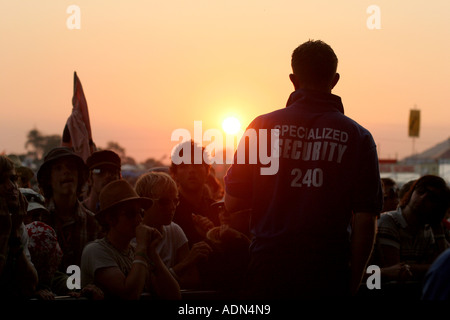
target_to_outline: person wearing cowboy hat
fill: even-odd
[[[92,212],[83,207],[79,199],[86,177],[87,169],[83,159],[73,152],[70,148],[64,147],[56,147],[49,151],[44,160],[37,173],[37,178],[41,192],[45,198],[45,205],[48,210],[48,214],[43,214],[42,221],[52,227],[56,232],[59,244],[63,252],[63,256],[59,269],[58,277],[59,281],[55,280],[55,290],[57,294],[65,295],[67,290],[66,282],[68,265],[81,265],[81,254],[84,247],[87,243],[97,239],[100,228]]]
[[[120,179],[111,182],[104,187],[99,195],[100,205],[100,211],[95,214],[96,218],[106,231],[106,236],[87,245],[83,251],[81,265],[81,281],[82,287],[89,284],[93,284],[99,287],[105,294],[105,299],[141,299],[144,293],[148,293],[161,299],[180,299],[180,289],[178,283],[164,264],[155,248],[161,239],[161,234],[155,229],[141,223],[144,210],[152,206],[153,202],[150,198],[140,197],[133,188],[126,180]],[[136,246],[132,246],[130,241],[136,237]]]

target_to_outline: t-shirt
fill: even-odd
[[[109,243],[105,238],[98,239],[86,245],[83,251],[81,259],[81,283],[82,287],[88,284],[96,284],[94,276],[97,269],[110,267],[118,267],[126,277],[131,269],[132,263],[134,256],[134,248],[130,245],[128,252],[120,252]]]
[[[251,247],[251,252],[279,253],[284,250],[289,253],[294,250],[301,255],[320,259],[325,258],[332,262],[338,259],[343,263],[348,263],[350,245],[348,229],[353,212],[366,212],[378,215],[382,208],[382,191],[380,179],[376,146],[370,132],[345,115],[340,97],[330,94],[301,90],[291,93],[287,107],[258,117],[248,126],[246,133],[250,143],[242,149],[244,140],[242,138],[233,162],[224,179],[226,192],[232,196],[244,199],[250,199],[252,210],[249,228],[254,236]],[[245,149],[247,153],[245,164],[239,156],[239,152]],[[276,142],[277,136],[279,140],[278,149]],[[274,130],[279,129],[278,136]]]
[[[184,232],[179,225],[172,221],[169,225],[163,225],[162,238],[156,247],[156,250],[164,264],[169,268],[173,267],[176,263],[176,255],[179,248],[189,241],[188,240]],[[136,238],[131,239],[131,243],[135,248],[136,244]]]
[[[416,233],[411,233],[407,227],[409,227],[402,213],[402,209],[400,207],[395,211],[383,213],[378,221],[378,225],[376,241],[376,252],[379,252],[379,245],[387,245],[392,246],[399,250],[400,254],[400,261],[407,263],[430,263],[435,255],[435,242],[432,230],[430,226],[426,225]]]
[[[176,262],[176,254],[178,249],[182,246],[188,242],[186,236],[180,226],[173,222],[168,225],[164,225],[163,228],[162,239],[156,248],[157,251],[162,260],[167,267],[170,268],[174,266]]]

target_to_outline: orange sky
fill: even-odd
[[[98,147],[104,147],[108,141],[114,141],[125,147],[127,154],[139,161],[152,157],[159,159],[168,154],[176,142],[171,141],[171,133],[179,127],[193,131],[194,121],[202,121],[203,129],[220,128],[221,121],[228,115],[236,115],[245,127],[255,116],[283,107],[292,89],[288,76],[290,72],[290,56],[294,48],[308,39],[322,39],[333,47],[339,59],[338,71],[342,78],[333,92],[342,97],[346,114],[371,131],[378,146],[380,157],[404,157],[412,153],[412,141],[407,135],[409,110],[416,105],[422,113],[420,138],[416,139],[415,148],[419,152],[449,137],[450,110],[448,106],[450,35],[450,2],[446,0],[418,1],[346,0],[342,1],[256,0],[186,0],[160,1],[24,0],[18,1],[0,0],[0,104],[2,112],[0,119],[0,151],[23,154],[27,131],[35,127],[45,134],[61,134],[72,108],[73,72],[77,71],[87,97],[94,140]],[[369,29],[366,23],[371,14],[365,11],[371,4],[380,7],[381,29]],[[65,23],[72,15],[65,10],[73,4],[80,8],[80,29],[69,29]]]

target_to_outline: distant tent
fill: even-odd
[[[96,149],[92,138],[92,134],[87,103],[80,80],[79,79],[76,72],[74,72],[74,87],[72,103],[73,107],[72,112],[67,121],[63,131],[62,146],[70,147],[85,161]]]
[[[421,153],[410,156],[402,160],[403,163],[417,163],[429,161],[450,160],[450,137],[442,142],[437,144]]]

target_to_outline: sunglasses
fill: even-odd
[[[138,208],[140,209],[125,209],[120,212],[120,214],[125,216],[126,218],[130,220],[135,218],[138,213],[143,219],[145,211],[143,208]]]
[[[107,168],[94,168],[96,169],[92,169],[92,173],[98,175],[107,175],[105,174],[112,175],[119,175],[119,170],[115,169]]]

